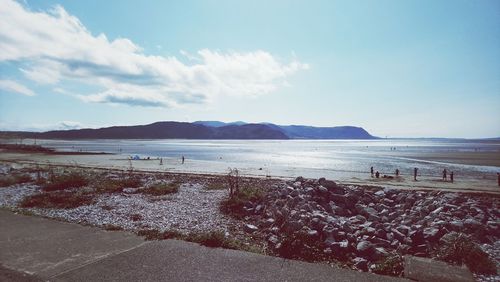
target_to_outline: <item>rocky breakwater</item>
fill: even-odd
[[[273,186],[259,202],[245,202],[246,231],[265,238],[271,251],[285,257],[312,260],[323,260],[340,262],[354,268],[366,271],[375,271],[386,266],[389,260],[389,274],[398,275],[402,269],[400,264],[404,255],[431,257],[437,256],[440,246],[457,234],[465,235],[478,244],[483,244],[484,248],[493,247],[500,237],[500,216],[499,207],[500,201],[498,197],[454,193],[399,190],[368,186],[344,186],[323,178],[315,180],[299,177],[295,181],[285,182]],[[492,260],[498,262],[498,256]]]

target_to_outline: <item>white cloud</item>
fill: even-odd
[[[181,50],[181,58],[188,59],[189,64],[184,63],[176,57],[153,56],[144,54],[140,47],[127,38],[108,39],[104,34],[93,36],[77,18],[69,14],[60,5],[47,12],[33,12],[10,0],[0,0],[0,61],[16,61],[28,66],[21,69],[26,77],[39,83],[56,85],[63,80],[68,80],[100,86],[103,91],[85,96],[79,95],[84,101],[93,102],[165,107],[188,103],[201,103],[216,95],[256,96],[269,93],[288,84],[287,78],[298,71],[307,69],[308,65],[300,62],[293,56],[291,62],[283,63],[269,53],[261,50],[250,52],[224,52],[205,49],[198,51],[195,56]]]
[[[35,94],[32,90],[17,82],[12,80],[0,80],[0,90],[6,91],[7,92],[16,93],[28,96],[34,96]]]

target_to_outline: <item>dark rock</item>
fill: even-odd
[[[354,266],[358,269],[359,269],[363,271],[367,271],[368,269],[368,261],[366,259],[359,257],[357,257],[353,259]]]
[[[356,249],[358,254],[364,257],[369,257],[373,254],[374,250],[374,247],[372,243],[368,241],[361,241],[356,245]]]

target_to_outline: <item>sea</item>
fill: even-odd
[[[413,175],[413,168],[418,167],[419,175],[439,177],[443,169],[454,172],[455,177],[483,179],[496,179],[500,167],[495,165],[482,165],[481,160],[474,164],[461,164],[456,161],[463,157],[472,158],[498,158],[500,151],[500,140],[458,140],[452,139],[438,140],[416,139],[343,140],[189,140],[170,139],[166,140],[37,140],[37,144],[63,151],[103,152],[116,154],[116,158],[125,158],[137,156],[143,159],[148,157],[152,159],[161,158],[168,162],[174,161],[178,164],[184,155],[187,169],[190,163],[196,163],[196,172],[223,173],[230,168],[238,168],[242,173],[287,177],[324,177],[336,179],[343,179],[366,176],[372,166],[382,174],[393,175],[398,168],[402,175]],[[431,156],[448,156],[441,160]]]

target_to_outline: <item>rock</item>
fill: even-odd
[[[276,235],[272,235],[268,238],[268,242],[269,242],[274,245],[278,244],[279,242],[279,240],[277,236]]]
[[[303,178],[305,177],[299,176],[295,179],[295,182],[304,182],[305,179]]]
[[[373,244],[368,241],[362,241],[358,243],[356,247],[357,253],[363,256],[364,257],[368,257],[372,255],[374,250],[374,248]]]
[[[318,185],[318,189],[319,193],[323,194],[327,194],[328,193],[328,189],[325,187],[320,185],[319,187]]]
[[[262,221],[262,226],[264,227],[268,227],[273,225],[275,223],[275,219],[273,218],[267,218],[263,223]]]
[[[257,205],[255,208],[255,213],[260,213],[263,209],[263,205]]]
[[[354,266],[359,269],[363,271],[367,271],[368,269],[368,261],[366,259],[359,257],[357,257],[353,259]]]
[[[432,227],[428,227],[430,228],[425,228],[423,231],[423,236],[425,240],[432,242],[437,242],[440,238],[441,234],[440,229]]]
[[[253,233],[257,231],[258,231],[258,227],[254,226],[256,225],[249,224],[245,224],[244,227],[244,231],[248,233]]]
[[[311,230],[307,231],[307,233],[308,237],[313,238],[313,239],[319,237],[319,235],[318,231],[314,230]]]
[[[401,242],[404,242],[405,238],[405,235],[398,231],[397,229],[393,228],[392,227],[391,231],[393,234],[395,239]]]
[[[385,196],[385,192],[382,190],[380,190],[376,192],[373,194],[379,197],[384,197]]]

